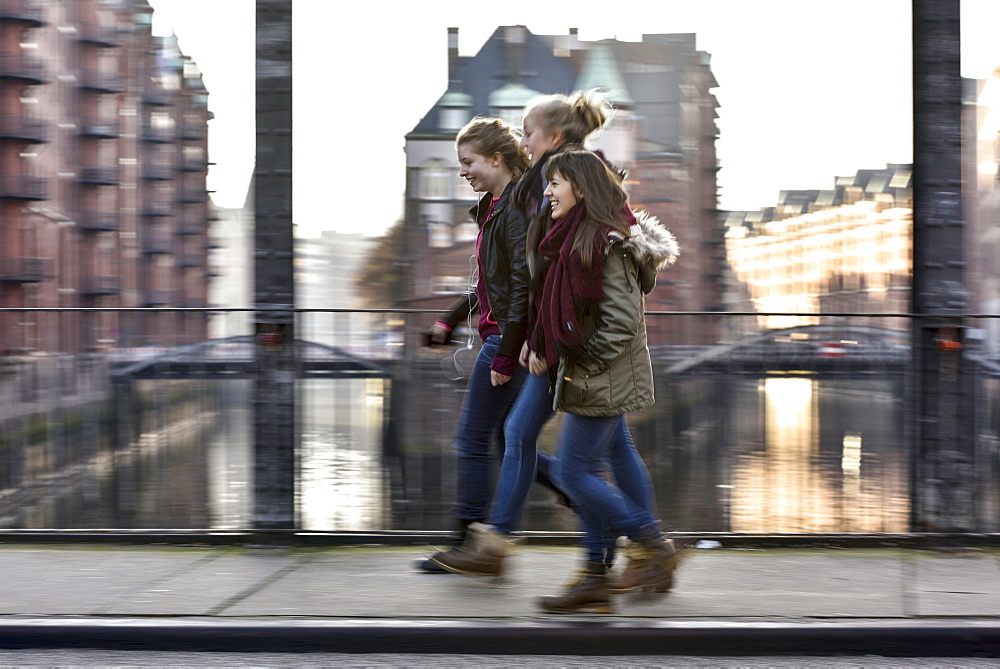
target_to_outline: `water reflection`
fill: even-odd
[[[382,432],[384,399],[387,383],[380,379],[340,379],[328,381],[310,381],[304,384],[303,430],[300,449],[299,500],[301,524],[304,529],[322,531],[359,531],[385,528],[382,453]]]
[[[770,531],[787,532],[906,532],[908,517],[905,446],[902,439],[902,402],[893,382],[880,380],[848,381],[833,379],[795,378],[769,378],[757,382],[756,392],[762,396],[761,443],[754,443],[752,425],[739,426],[731,489],[731,530],[741,532]],[[755,392],[746,387],[742,392]]]
[[[654,479],[660,513],[672,530],[689,531],[783,532],[906,532],[909,518],[909,452],[904,438],[903,377],[888,375],[785,377],[662,375],[657,376],[657,405],[629,417],[634,436]],[[250,380],[139,381],[115,408],[93,404],[85,421],[50,421],[45,431],[26,424],[19,439],[24,464],[13,462],[6,476],[14,482],[15,465],[31,472],[30,486],[1,498],[11,501],[0,513],[6,527],[243,529],[251,526],[253,412]],[[455,489],[455,459],[450,435],[465,384],[421,371],[412,378],[303,380],[299,412],[301,429],[297,493],[300,527],[314,531],[449,530]],[[534,488],[521,527],[537,531],[578,529],[575,517],[544,491]],[[543,431],[540,447],[551,452],[560,422],[557,418]]]

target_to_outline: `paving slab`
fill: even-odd
[[[539,595],[556,593],[577,565],[581,554],[579,549],[531,547],[512,556],[509,572],[502,580],[418,572],[412,564],[425,553],[408,549],[346,549],[318,554],[299,568],[270,583],[219,613],[228,616],[270,615],[279,610],[286,615],[368,617],[518,617],[536,615],[532,600]]]
[[[975,551],[958,553],[946,553],[919,551],[906,556],[913,563],[914,575],[912,582],[915,615],[924,616],[1000,616],[1000,567],[995,553]]]
[[[131,548],[96,546],[90,545],[77,547],[39,548],[20,546],[0,546],[0,572],[4,575],[0,589],[0,614],[34,614],[38,615],[103,614],[115,600],[134,592],[152,589],[161,580],[185,573],[200,562],[215,559],[214,551],[175,549],[167,551],[143,547]]]
[[[212,554],[185,569],[163,577],[147,587],[138,588],[118,598],[101,609],[101,613],[108,615],[141,615],[196,616],[213,615],[225,609],[229,604],[257,591],[286,573],[297,569],[306,558],[295,556],[292,552],[270,550],[266,551],[229,551]],[[292,615],[289,611],[274,607],[262,615]],[[298,593],[290,593],[291,598]]]
[[[899,617],[905,615],[903,570],[899,553],[886,551],[786,550],[740,551],[690,550],[679,571],[675,590],[670,595],[669,607],[660,615],[679,616],[856,618],[861,617]]]

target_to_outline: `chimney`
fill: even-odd
[[[450,90],[458,75],[458,27],[448,27],[448,66],[449,88]]]

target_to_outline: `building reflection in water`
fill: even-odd
[[[304,429],[301,440],[298,486],[300,516],[303,529],[317,531],[360,531],[386,528],[383,516],[384,503],[383,474],[381,454],[384,395],[387,383],[379,379],[341,380],[334,381],[310,381],[304,402]]]
[[[845,387],[845,382],[807,378],[767,378],[758,382],[762,393],[762,444],[754,448],[750,439],[738,446],[732,474],[730,519],[732,532],[903,532],[907,530],[906,465],[898,433],[894,435],[898,398],[893,398],[888,388],[878,389],[879,383],[862,382],[858,388]],[[865,437],[866,429],[872,432],[870,451]]]

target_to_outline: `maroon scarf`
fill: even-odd
[[[577,252],[571,250],[579,228],[586,214],[585,204],[579,201],[563,219],[557,221],[539,244],[541,254],[552,261],[546,274],[533,335],[534,350],[544,356],[547,366],[550,370],[557,365],[560,355],[574,355],[582,352],[584,344],[581,320],[603,298],[603,272],[608,228],[603,227],[596,233],[593,248],[593,259],[590,269],[585,269]]]

